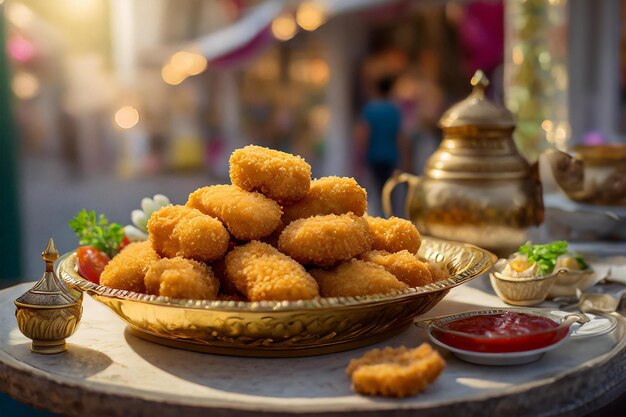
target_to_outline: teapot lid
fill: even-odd
[[[439,126],[444,129],[448,128],[464,126],[490,127],[498,129],[507,129],[515,127],[515,123],[512,113],[504,107],[497,105],[485,97],[485,89],[489,85],[489,81],[482,70],[477,70],[471,80],[471,84],[473,89],[470,95],[447,110],[439,121]]]

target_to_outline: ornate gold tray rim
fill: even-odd
[[[180,299],[151,295],[116,289],[96,284],[81,277],[77,271],[77,260],[76,251],[68,252],[61,257],[57,265],[57,275],[69,285],[89,294],[162,306],[187,308],[203,310],[238,311],[258,311],[287,312],[307,310],[321,310],[327,308],[362,306],[393,302],[418,295],[448,290],[465,283],[475,278],[490,269],[497,259],[495,255],[488,251],[471,244],[428,237],[423,237],[423,242],[432,241],[461,246],[468,250],[479,253],[481,255],[472,266],[448,278],[425,286],[409,288],[405,290],[384,294],[364,296],[344,297],[327,297],[310,300],[288,301],[263,301],[257,302],[237,301]]]

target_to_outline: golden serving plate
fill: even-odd
[[[430,238],[424,238],[418,254],[421,258],[445,262],[451,276],[447,279],[424,286],[384,295],[353,297],[321,298],[315,300],[247,302],[174,299],[114,289],[98,285],[84,279],[78,274],[76,252],[66,254],[58,264],[58,274],[68,285],[85,292],[108,307],[128,324],[133,334],[154,342],[179,348],[212,353],[241,356],[288,357],[317,355],[351,349],[378,342],[403,330],[418,316],[427,312],[443,298],[451,288],[472,280],[490,268],[496,260],[496,255],[472,245]]]

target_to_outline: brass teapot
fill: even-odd
[[[393,189],[399,183],[408,182],[408,192],[405,204],[406,216],[414,222],[422,233],[446,239],[472,243],[503,256],[508,256],[527,240],[527,230],[542,223],[544,214],[542,192],[537,163],[532,167],[518,152],[512,137],[515,125],[512,114],[506,109],[495,104],[485,97],[485,89],[489,82],[483,72],[478,70],[471,80],[473,91],[469,96],[449,109],[442,117],[439,124],[443,131],[443,139],[439,148],[428,160],[422,177],[404,173],[395,173],[385,184],[382,194],[383,211],[388,217],[392,212],[390,195]]]

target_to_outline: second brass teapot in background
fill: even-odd
[[[531,226],[540,225],[543,220],[543,207],[542,190],[537,166],[532,167],[518,152],[512,137],[515,125],[512,114],[506,109],[495,104],[485,97],[485,91],[488,81],[482,71],[477,71],[472,79],[473,91],[467,98],[450,108],[439,121],[444,135],[440,146],[427,161],[423,176],[416,176],[405,173],[397,173],[387,181],[383,189],[383,210],[388,217],[392,212],[390,195],[393,189],[399,183],[406,182],[408,186],[405,207],[406,216],[414,222],[422,233],[451,240],[473,243],[502,256],[508,256],[527,240],[527,231]]]

